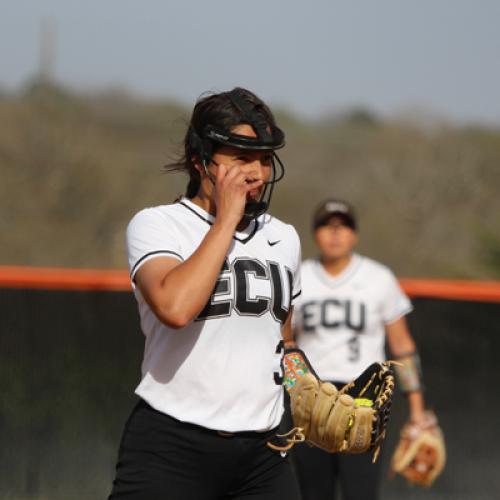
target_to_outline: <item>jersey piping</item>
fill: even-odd
[[[168,255],[173,255],[178,258],[182,261],[184,261],[184,258],[179,254],[173,251],[167,250],[156,250],[158,251],[153,251],[146,254],[141,257],[135,264],[130,272],[130,276],[133,277],[136,270],[141,263],[146,259],[153,255],[163,254]]]
[[[214,222],[204,216],[196,210],[183,201],[181,199],[178,203],[183,206],[199,218],[208,224],[212,226]],[[233,234],[233,238],[241,243],[245,244],[253,238],[259,228],[259,224],[257,220],[258,219],[254,219],[254,227],[251,233],[245,238],[240,238]]]

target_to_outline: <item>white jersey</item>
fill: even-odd
[[[348,382],[357,376],[373,362],[382,362],[385,358],[385,325],[394,321],[409,313],[412,309],[411,303],[400,287],[393,273],[385,266],[369,258],[354,254],[346,268],[338,275],[334,277],[329,274],[318,260],[308,260],[302,263],[302,293],[300,303],[295,309],[294,327],[297,337],[297,344],[303,349],[320,378],[331,381]]]
[[[182,421],[193,423],[212,429],[232,432],[248,430],[268,430],[279,425],[283,410],[283,400],[281,363],[283,343],[281,329],[291,305],[300,293],[300,241],[294,228],[266,214],[251,222],[243,232],[236,232],[228,254],[209,302],[198,318],[182,329],[174,330],[158,320],[133,282],[135,274],[145,262],[159,256],[169,256],[184,262],[197,249],[215,219],[188,199],[184,198],[177,203],[145,209],[134,216],[127,229],[127,251],[134,293],[138,303],[142,330],[146,338],[141,381],[135,392],[154,408]]]

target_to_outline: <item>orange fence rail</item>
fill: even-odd
[[[126,271],[122,270],[71,269],[66,268],[20,267],[16,266],[0,266],[0,288],[14,288],[64,290],[79,290],[83,291],[94,290],[123,291],[130,291],[131,287],[129,275]]]
[[[451,280],[429,279],[406,279],[400,279],[400,284],[407,294],[412,298],[423,297],[456,300],[476,301],[485,302],[500,302],[500,281]]]
[[[0,266],[0,288],[13,288],[90,291],[95,290],[120,291],[130,291],[131,287],[128,273],[124,270],[107,270],[85,269],[53,268],[6,266]],[[500,281],[447,280],[433,279],[412,279],[404,278],[399,280],[406,293],[412,298],[423,297],[445,299],[488,302],[500,302]]]

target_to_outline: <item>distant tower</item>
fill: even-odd
[[[40,26],[40,41],[39,64],[39,72],[38,76],[41,83],[52,83],[54,80],[55,54],[55,25],[53,19],[49,18],[42,18]]]

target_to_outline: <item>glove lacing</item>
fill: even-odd
[[[287,443],[286,445],[279,445],[275,444],[270,441],[267,442],[267,446],[272,449],[276,451],[285,452],[291,449],[295,444],[300,443],[305,441],[305,436],[303,432],[303,428],[299,427],[295,427],[291,429],[291,430],[284,434],[276,434],[277,438],[285,439]]]

